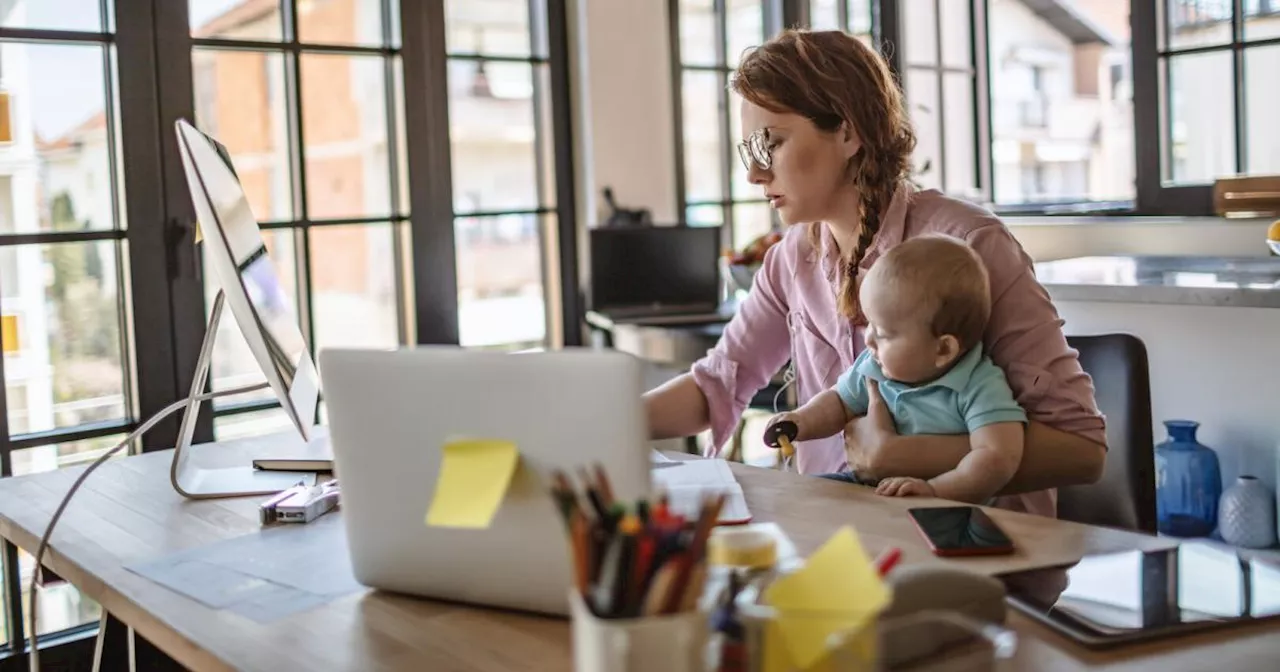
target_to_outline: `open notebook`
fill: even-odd
[[[651,462],[651,472],[654,489],[668,493],[670,507],[673,512],[691,519],[696,517],[704,495],[723,492],[728,496],[718,518],[718,524],[741,524],[749,522],[752,518],[741,489],[727,463],[721,459],[696,459],[673,461],[655,452]]]

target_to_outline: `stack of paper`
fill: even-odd
[[[717,521],[722,524],[745,523],[751,521],[751,514],[747,506],[743,492],[725,461],[720,459],[692,459],[681,461],[655,462],[650,465],[654,489],[668,493],[670,507],[673,513],[684,516],[688,519],[696,519],[702,502],[705,497],[722,493],[728,495]]]

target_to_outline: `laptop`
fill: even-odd
[[[368,587],[431,598],[558,615],[567,615],[571,568],[565,527],[548,493],[549,473],[557,468],[574,474],[579,466],[600,463],[608,473],[616,498],[627,502],[650,493],[650,452],[642,400],[641,361],[621,352],[580,349],[511,354],[438,346],[396,350],[325,349],[319,355],[337,475],[341,482],[343,515],[355,578]],[[505,440],[517,444],[521,461],[507,493],[487,530],[428,527],[424,519],[436,487],[444,443],[460,438]]]
[[[720,265],[721,227],[645,226],[620,228],[595,228],[590,231],[590,291],[591,309],[617,322],[674,323],[713,321],[722,317],[719,312],[722,282]]]

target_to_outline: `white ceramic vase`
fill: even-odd
[[[1275,545],[1277,540],[1276,501],[1272,492],[1254,476],[1242,475],[1222,494],[1219,505],[1219,531],[1224,541],[1235,546],[1247,548],[1267,548]]]

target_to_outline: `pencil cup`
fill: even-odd
[[[707,668],[708,634],[708,616],[697,610],[661,616],[626,619],[601,619],[592,613],[576,591],[570,591],[574,668],[576,672],[704,672]]]

